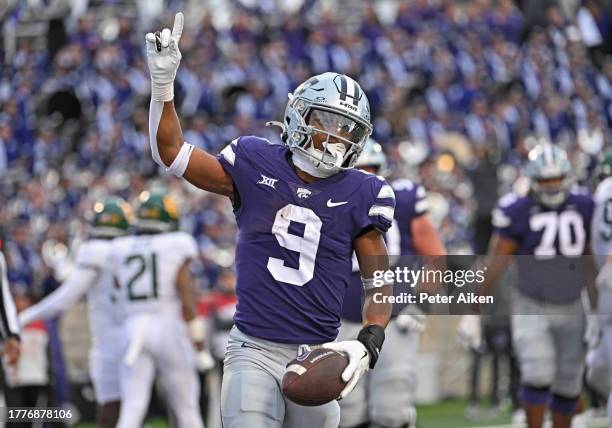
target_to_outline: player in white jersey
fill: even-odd
[[[167,194],[160,192],[142,192],[136,210],[136,234],[116,240],[113,245],[112,256],[115,278],[119,286],[126,317],[122,341],[126,351],[120,370],[122,404],[117,428],[133,428],[142,426],[149,404],[151,391],[156,374],[160,376],[165,389],[169,404],[180,428],[203,428],[199,407],[200,388],[196,368],[196,356],[194,344],[201,347],[204,339],[204,325],[202,319],[196,317],[195,297],[190,270],[190,261],[197,256],[197,245],[193,237],[178,230],[178,211],[174,200]]]
[[[84,295],[87,296],[92,343],[89,356],[89,368],[98,407],[97,412],[98,426],[111,428],[115,426],[118,417],[120,400],[119,379],[118,369],[121,358],[121,348],[118,346],[122,322],[122,315],[117,303],[116,291],[109,265],[108,255],[113,239],[126,234],[130,224],[131,208],[123,199],[115,197],[111,197],[94,205],[93,221],[89,233],[89,239],[78,246],[75,262],[76,266],[66,281],[56,290],[44,299],[19,314],[19,321],[22,327],[36,320],[52,318],[70,307]]]
[[[595,171],[595,176],[599,183],[594,195],[595,205],[591,226],[591,235],[592,251],[598,268],[600,272],[597,279],[598,293],[598,305],[599,321],[602,335],[600,343],[591,343],[587,361],[589,365],[588,376],[589,382],[595,385],[602,385],[600,389],[607,390],[608,396],[607,412],[610,426],[612,425],[612,290],[612,152],[607,152],[601,159]]]

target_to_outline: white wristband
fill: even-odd
[[[190,338],[193,342],[200,343],[204,342],[205,336],[205,330],[204,319],[198,316],[187,323]]]
[[[174,82],[167,84],[162,84],[162,85],[151,82],[151,98],[155,101],[159,101],[164,102],[171,101],[174,97]]]
[[[188,165],[190,157],[193,151],[194,145],[184,142],[178,154],[172,163],[167,169],[167,171],[178,177],[182,177]]]
[[[387,282],[383,281],[382,283],[379,283],[380,280],[377,280],[373,278],[367,278],[361,277],[363,289],[367,291],[368,290],[369,290],[386,286],[394,285],[394,283],[392,282]]]

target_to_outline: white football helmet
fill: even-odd
[[[387,164],[387,158],[381,145],[372,138],[368,138],[365,144],[361,154],[355,164],[356,168],[372,167],[376,169],[375,174],[384,176],[388,173]]]
[[[372,131],[369,102],[359,84],[349,77],[337,73],[327,72],[311,78],[297,87],[290,96],[285,111],[282,138],[293,154],[293,162],[300,169],[314,176],[323,178],[353,167],[367,139]]]

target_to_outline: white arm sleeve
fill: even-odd
[[[151,150],[152,156],[155,162],[159,165],[167,169],[167,166],[163,162],[160,157],[157,145],[157,132],[161,118],[162,112],[163,112],[164,102],[151,99],[150,105],[149,116],[149,133]]]
[[[97,278],[99,271],[91,268],[78,267],[60,287],[35,305],[28,308],[19,314],[19,322],[21,326],[25,326],[36,320],[47,319],[57,315],[71,306],[82,296],[83,296],[90,286]]]
[[[3,254],[0,253],[0,283],[1,288],[0,293],[0,341],[6,338],[12,334],[17,335],[19,334],[19,325],[17,321],[17,315],[16,310],[9,287],[7,273],[7,266]]]
[[[182,177],[188,165],[190,157],[193,151],[194,146],[185,142],[178,154],[169,167],[165,165],[160,156],[157,144],[157,133],[164,106],[164,102],[151,99],[149,114],[149,129],[150,143],[152,156],[155,162],[169,172],[178,177]]]

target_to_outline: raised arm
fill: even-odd
[[[183,14],[180,12],[176,14],[172,31],[166,28],[159,33],[148,33],[145,38],[146,44],[147,59],[151,78],[151,99],[149,115],[149,132],[152,156],[156,163],[178,177],[184,177],[195,186],[205,190],[231,197],[233,196],[233,184],[230,176],[226,173],[217,159],[210,154],[184,141],[181,126],[174,105],[174,80],[182,57],[178,45],[183,30],[184,20]]]

